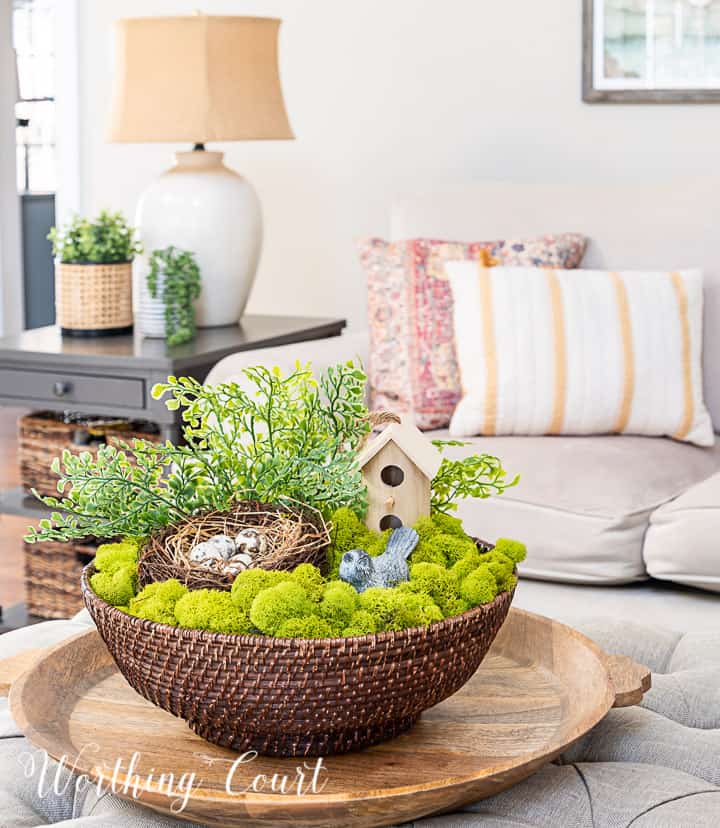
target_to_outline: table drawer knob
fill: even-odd
[[[64,397],[72,391],[72,384],[68,382],[64,381],[56,381],[53,386],[53,394],[57,397]]]

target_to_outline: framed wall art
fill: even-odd
[[[590,102],[720,102],[720,0],[584,0],[583,29],[583,100]]]

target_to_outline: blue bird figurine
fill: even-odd
[[[359,549],[350,550],[343,555],[339,569],[340,578],[351,585],[360,593],[371,587],[392,587],[409,579],[409,571],[407,559],[418,544],[419,537],[416,531],[410,527],[401,527],[393,530],[383,554],[372,558],[366,551]]]

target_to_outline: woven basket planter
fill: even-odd
[[[363,748],[396,736],[410,728],[423,712],[457,691],[473,676],[506,618],[514,594],[504,592],[491,603],[430,626],[352,638],[302,640],[220,634],[173,627],[133,617],[107,604],[90,589],[88,578],[94,571],[92,564],[83,570],[82,589],[85,603],[122,674],[136,691],[159,707],[185,720],[193,731],[210,742],[239,751],[254,750],[270,756],[325,756]]]
[[[131,332],[133,323],[132,294],[132,262],[105,264],[80,264],[55,262],[56,295],[56,320],[63,334],[78,336],[99,336]]]

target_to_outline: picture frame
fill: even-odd
[[[720,103],[720,2],[716,0],[583,0],[583,46],[582,99],[589,103]]]

